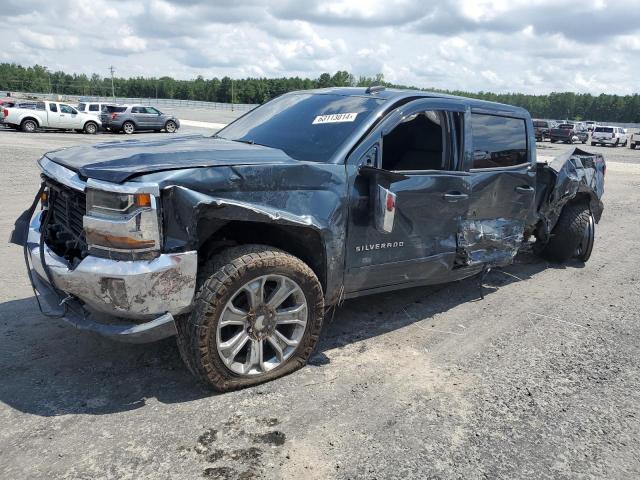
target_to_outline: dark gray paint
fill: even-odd
[[[231,222],[278,227],[283,234],[312,246],[306,254],[321,264],[327,305],[337,303],[340,298],[426,283],[439,283],[475,274],[484,267],[509,264],[526,234],[543,227],[550,232],[563,205],[579,192],[590,196],[596,219],[600,219],[603,170],[591,167],[602,159],[586,153],[578,163],[573,155],[558,160],[537,186],[534,130],[528,113],[520,108],[468,99],[417,92],[385,91],[378,94],[388,101],[345,143],[328,164],[293,160],[277,149],[201,137],[183,137],[146,142],[136,140],[56,151],[46,155],[49,159],[79,171],[84,176],[118,183],[127,180],[159,183],[161,191],[165,251],[199,248]],[[460,112],[465,116],[464,149],[454,150],[456,170],[450,172],[428,171],[395,175],[382,171],[379,176],[363,176],[358,167],[373,158],[366,154],[405,116],[420,110],[440,110]],[[510,168],[470,171],[473,149],[469,118],[471,112],[505,115],[523,119],[528,126],[528,163]],[[392,234],[380,234],[375,228],[370,182],[382,182],[397,195],[396,225]],[[364,95],[364,89],[331,89],[325,91],[347,95]],[[464,194],[458,202],[445,201],[443,195],[449,192]],[[355,250],[357,245],[375,245],[364,256]],[[402,248],[376,248],[375,244],[392,244],[402,242]],[[313,248],[312,238],[319,238],[321,247]],[[374,168],[379,165],[379,154],[373,156]]]

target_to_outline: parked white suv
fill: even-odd
[[[596,144],[617,146],[619,145],[626,146],[628,141],[628,137],[625,130],[621,127],[607,126],[596,126],[591,136],[591,146],[598,145]]]
[[[79,112],[81,112],[93,115],[99,118],[102,111],[104,107],[113,105],[113,103],[89,102],[81,102],[76,107]]]

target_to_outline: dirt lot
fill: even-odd
[[[38,313],[25,273],[21,249],[6,244],[0,280],[0,477],[8,479],[58,478],[79,479],[110,478],[332,479],[449,478],[638,478],[640,474],[640,327],[639,323],[640,151],[597,147],[609,160],[604,215],[598,228],[594,254],[588,264],[553,265],[524,253],[513,266],[490,273],[485,284],[485,300],[480,299],[477,279],[430,288],[420,288],[350,301],[330,316],[321,345],[308,368],[264,386],[218,396],[196,384],[181,363],[173,340],[142,346],[122,345],[84,334]],[[30,135],[0,130],[0,206],[0,237],[8,238],[15,217],[28,205],[37,188],[38,174],[34,161],[47,150],[112,137],[48,133]],[[569,147],[544,144],[545,155]]]

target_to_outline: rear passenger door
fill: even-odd
[[[467,155],[467,167],[470,174],[471,190],[468,213],[458,240],[460,248],[468,265],[481,264],[498,266],[510,263],[515,255],[522,241],[525,226],[534,213],[535,185],[535,152],[530,146],[536,144],[531,120],[513,114],[479,110],[472,110],[468,115],[467,125],[471,126],[471,155]]]
[[[49,128],[64,128],[64,119],[61,115],[60,108],[59,110],[58,104],[54,103],[49,103],[47,111],[47,122]]]
[[[148,116],[144,107],[135,106],[131,108],[131,116],[136,125],[136,129],[143,130],[148,128]]]

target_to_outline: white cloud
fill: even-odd
[[[220,0],[213,2],[205,0],[63,0],[3,0],[4,30],[14,32],[7,49],[0,52],[0,62],[36,63],[72,72],[105,74],[107,65],[115,64],[118,75],[174,76],[181,78],[224,76],[316,76],[325,71],[348,70],[356,76],[383,73],[387,80],[403,84],[448,89],[540,93],[569,90],[599,92],[633,93],[640,77],[640,11],[635,0],[436,0],[428,3],[418,0]]]

